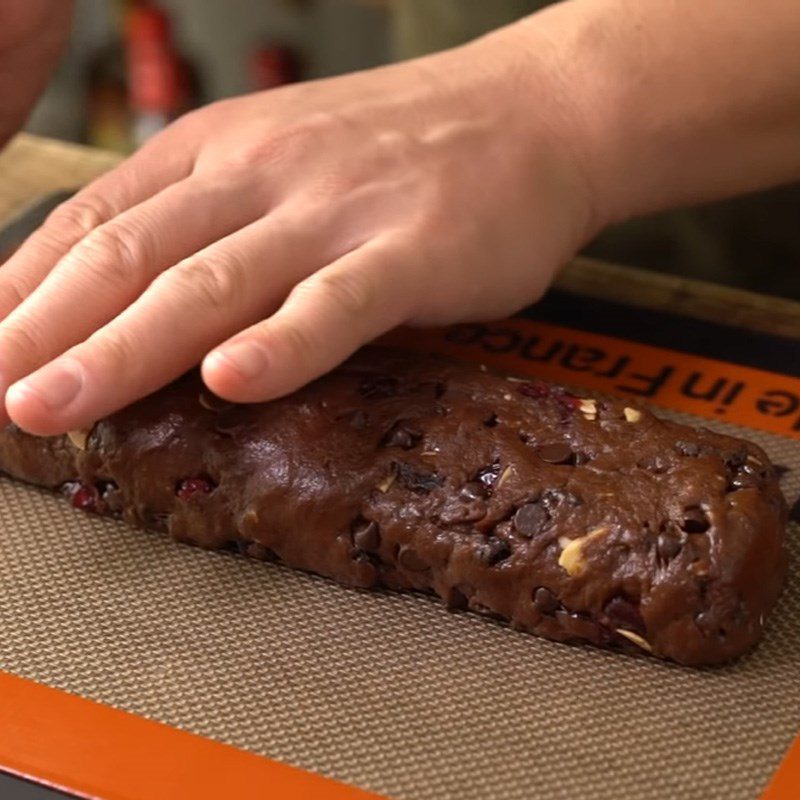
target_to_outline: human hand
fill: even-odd
[[[596,217],[578,155],[579,123],[549,78],[548,46],[544,41],[534,57],[513,43],[513,32],[418,61],[219,102],[181,118],[116,169],[95,181],[58,209],[0,271],[0,373],[8,414],[18,425],[36,434],[54,434],[84,426],[160,387],[202,360],[203,378],[212,391],[235,402],[261,401],[288,393],[335,366],[361,345],[399,324],[434,325],[503,316],[540,297],[557,269],[595,229]]]
[[[15,133],[24,122],[40,92],[43,88],[61,52],[67,37],[72,14],[73,0],[0,0],[0,147]]]

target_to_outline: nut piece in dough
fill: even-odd
[[[632,631],[619,628],[615,631],[647,652],[652,653],[652,647],[644,638]]]
[[[642,417],[642,413],[638,410],[630,407],[625,407],[623,412],[625,417],[626,421],[630,423],[636,423],[640,421]]]
[[[78,429],[67,432],[67,436],[71,443],[79,450],[84,451],[87,449],[87,442],[92,430],[88,429]]]
[[[577,539],[570,540],[564,545],[558,561],[559,566],[565,569],[570,576],[575,576],[581,573],[585,569],[586,563],[582,552],[585,544],[594,539],[604,535],[610,530],[608,526],[600,526],[586,535]],[[560,545],[564,539],[560,539],[559,541]]]

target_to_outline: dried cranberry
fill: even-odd
[[[646,628],[639,609],[638,605],[625,597],[618,595],[610,599],[603,609],[614,627],[626,629],[643,636],[646,632]]]
[[[576,411],[580,406],[582,399],[565,391],[564,392],[555,394],[554,399],[564,414],[570,415]]]
[[[179,498],[184,501],[189,501],[198,494],[209,494],[214,490],[215,486],[209,479],[201,477],[183,479],[178,485],[176,493]]]
[[[536,399],[544,399],[550,396],[551,392],[550,388],[546,384],[538,383],[521,383],[518,387],[518,392],[524,396]]]
[[[554,443],[543,445],[537,448],[536,452],[540,459],[548,463],[555,465],[567,464],[572,462],[575,457],[574,451],[567,442]]]
[[[69,498],[74,508],[85,511],[92,512],[97,510],[98,493],[94,486],[86,485],[79,481],[71,481],[61,485],[61,492]]]

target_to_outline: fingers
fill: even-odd
[[[298,284],[277,313],[224,343],[205,358],[202,367],[203,378],[210,389],[222,397],[237,402],[258,402],[287,394],[335,367],[362,345],[409,319],[414,305],[418,269],[412,258],[401,258],[394,247],[375,241],[352,252]]]
[[[302,230],[268,217],[228,236],[158,276],[134,303],[91,337],[11,387],[6,395],[6,407],[13,421],[34,434],[50,435],[81,427],[157,389],[194,365],[215,345],[274,310],[296,282],[324,262],[325,254],[317,237],[302,235]]]
[[[60,259],[87,234],[129,208],[147,199],[171,184],[181,180],[191,173],[193,160],[190,148],[163,147],[155,140],[119,166],[94,181],[53,211],[48,218],[0,268],[0,319],[4,318],[32,292]]]
[[[97,228],[76,245],[52,270],[41,283],[0,325],[0,363],[7,386],[83,340],[130,305],[159,273],[179,261],[260,217],[264,211],[264,193],[240,181],[193,177],[175,184]]]

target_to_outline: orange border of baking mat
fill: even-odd
[[[168,800],[189,795],[195,800],[216,800],[221,796],[276,796],[284,800],[379,800],[377,795],[205,738],[0,671],[0,770],[86,797],[101,797],[107,800]],[[642,402],[800,439],[800,379],[693,355],[516,317],[505,322],[460,326],[446,330],[396,331],[381,341],[491,364],[493,368],[636,398]],[[760,800],[797,800],[800,783],[800,740],[798,736]]]
[[[205,738],[0,671],[0,770],[81,796],[109,800],[172,800],[185,797],[194,800],[217,800],[228,797],[273,797],[289,800],[381,800],[377,795]]]

